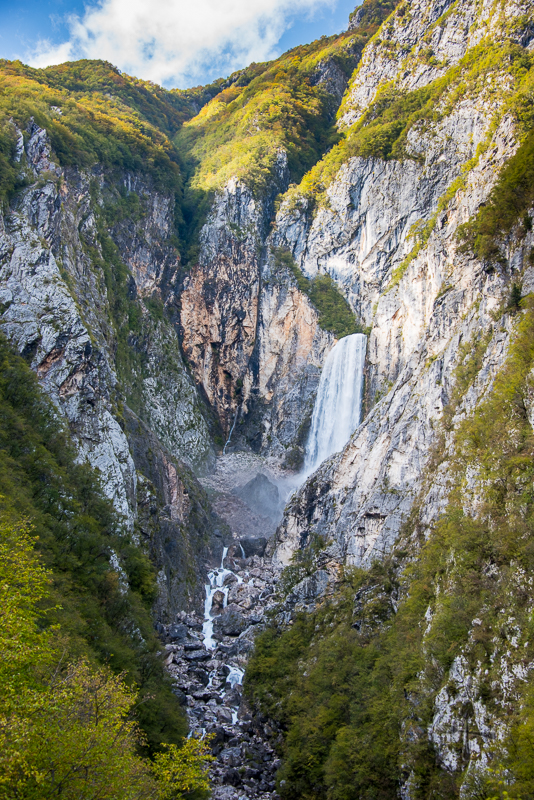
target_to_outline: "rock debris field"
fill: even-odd
[[[273,596],[275,577],[267,559],[260,555],[242,557],[240,544],[233,544],[225,555],[224,567],[210,572],[210,586],[206,603],[211,619],[202,619],[199,615],[182,612],[177,623],[166,627],[167,669],[175,680],[175,691],[186,709],[193,735],[213,734],[213,751],[216,758],[212,768],[213,797],[228,800],[241,797],[260,798],[275,797],[274,779],[279,763],[265,735],[265,727],[260,720],[254,718],[242,696],[242,680],[248,655],[253,647],[253,639],[266,609],[274,604]]]
[[[217,800],[261,799],[276,798],[275,775],[280,763],[273,748],[275,733],[265,719],[258,719],[243,697],[242,680],[255,635],[262,627],[265,612],[276,605],[275,589],[278,575],[265,552],[267,541],[274,529],[272,518],[263,531],[257,527],[260,516],[236,494],[248,483],[254,467],[262,466],[261,478],[254,487],[272,497],[274,484],[264,480],[265,471],[272,482],[274,473],[264,467],[266,463],[238,453],[220,459],[216,473],[205,481],[217,493],[218,507],[232,509],[227,521],[235,538],[224,547],[219,565],[208,571],[204,613],[179,612],[176,623],[162,628],[161,632],[166,642],[166,666],[174,680],[175,690],[188,715],[192,736],[212,735],[213,754],[216,758],[211,770],[213,797]],[[247,512],[252,518],[252,536],[242,536],[247,532],[245,523]],[[240,505],[239,524],[235,524],[235,501]],[[257,501],[258,492],[248,493]]]

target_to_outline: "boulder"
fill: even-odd
[[[211,658],[210,653],[204,650],[196,650],[192,652],[186,652],[184,655],[185,659],[192,662],[200,662],[209,660]]]
[[[203,690],[198,690],[193,692],[193,698],[198,701],[207,703],[211,698],[215,699],[216,693],[210,690],[206,689],[201,689]]]
[[[217,714],[218,718],[223,722],[228,723],[232,723],[232,712],[227,707],[223,706],[217,709]]]
[[[214,594],[212,599],[211,614],[219,614],[223,610],[225,598],[225,594],[222,590],[217,590]]]
[[[243,609],[249,610],[256,605],[260,594],[260,590],[247,584],[240,584],[233,586],[229,593],[229,599],[231,603],[239,605]]]
[[[202,630],[202,623],[193,617],[191,616],[187,616],[184,621],[187,626],[191,629],[193,630],[200,631]]]
[[[267,544],[267,539],[263,537],[256,538],[250,538],[240,539],[240,544],[247,559],[255,555],[263,558]]]
[[[184,624],[179,623],[175,624],[168,625],[167,634],[168,637],[172,642],[177,641],[183,641],[187,638],[188,632],[188,627]]]
[[[174,687],[173,690],[174,695],[177,697],[178,701],[181,706],[186,706],[187,704],[187,697],[185,693],[180,689],[178,687]]]
[[[172,652],[167,653],[163,661],[164,666],[167,667],[171,665],[173,661],[174,655],[175,654],[171,651]]]
[[[207,686],[209,682],[209,677],[208,673],[203,669],[197,668],[189,671],[189,674],[192,674],[203,686]]]
[[[225,703],[229,706],[235,709],[239,708],[241,701],[241,694],[239,690],[235,687],[227,692],[225,696]]]
[[[241,783],[241,779],[238,770],[233,767],[229,767],[225,772],[223,776],[223,782],[232,786],[239,786]]]
[[[242,796],[240,795],[236,795],[234,785],[227,785],[223,786],[218,786],[214,787],[213,796],[215,800],[235,800],[238,798],[241,800]]]
[[[225,635],[230,636],[239,636],[246,628],[248,624],[238,605],[232,603],[226,607],[222,613],[214,620],[214,628],[217,632],[221,632]]]
[[[222,644],[218,644],[218,649],[224,654],[228,656],[233,656],[238,654],[236,645],[235,643],[230,645]]]

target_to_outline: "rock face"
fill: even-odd
[[[221,519],[213,512],[201,487],[192,472],[183,463],[179,462],[165,449],[152,432],[130,409],[124,408],[124,430],[138,476],[137,495],[137,524],[143,544],[148,547],[151,559],[158,571],[158,596],[154,608],[155,617],[161,623],[169,623],[183,608],[200,607],[204,596],[205,565],[213,559],[214,550],[219,550],[226,527]]]
[[[174,200],[154,191],[149,184],[128,174],[111,179],[100,167],[90,172],[56,166],[46,132],[31,122],[24,140],[20,131],[18,158],[29,184],[0,219],[0,296],[3,332],[32,365],[42,385],[70,427],[81,456],[98,470],[104,490],[132,532],[140,527],[164,568],[167,536],[181,538],[182,546],[192,508],[198,521],[194,539],[184,542],[192,568],[198,573],[215,526],[205,496],[182,460],[197,467],[209,464],[213,451],[201,403],[184,365],[176,332],[162,316],[154,316],[136,298],[152,294],[160,306],[168,297],[178,265],[176,252],[168,241],[173,228]],[[115,263],[106,267],[99,221],[108,208],[114,209],[123,192],[135,198],[139,213],[106,226],[107,243],[111,240],[130,277],[124,291],[137,303],[141,319],[136,340],[125,343],[132,358],[127,369],[113,310],[114,298],[105,269],[118,269]],[[167,562],[160,605],[163,618],[183,600],[184,587],[178,590],[179,563],[174,564],[175,579],[170,576]],[[197,590],[191,586],[186,594],[191,603]],[[141,414],[160,440],[150,430],[136,416]],[[136,414],[124,404],[125,399],[135,407]],[[154,525],[159,513],[161,525]]]
[[[514,154],[517,144],[513,121],[503,110],[504,95],[490,106],[482,89],[449,108],[430,126],[412,126],[407,137],[408,158],[402,161],[351,158],[327,190],[327,203],[311,218],[305,202],[281,207],[272,237],[277,246],[288,247],[307,276],[326,271],[342,286],[353,308],[372,330],[369,339],[366,384],[367,409],[379,401],[342,453],[325,464],[291,503],[279,532],[275,558],[282,565],[306,539],[310,525],[332,542],[336,557],[354,564],[366,563],[391,546],[413,501],[434,434],[433,427],[451,395],[455,368],[462,356],[461,343],[475,340],[493,325],[492,316],[509,294],[511,283],[522,278],[530,236],[509,252],[510,271],[488,271],[484,264],[459,251],[457,227],[473,216],[492,190],[497,170]],[[407,78],[397,58],[373,55],[378,44],[370,43],[343,106],[352,108],[350,121],[345,111],[344,125],[356,119],[386,80],[396,78],[406,90],[421,86],[437,77],[432,69]],[[453,12],[431,29],[454,64],[472,44],[462,11]],[[472,408],[504,360],[507,335],[495,328],[475,395],[464,401]],[[412,37],[421,36],[447,9],[447,4],[424,4],[424,14],[414,14],[420,6],[415,2],[409,30]],[[408,35],[404,16],[397,14],[387,25],[389,41],[403,43]],[[435,490],[428,513],[429,520],[442,510],[445,495]],[[429,227],[424,247],[414,247],[413,228]],[[494,32],[503,19],[487,10],[483,15],[487,29]]]
[[[280,451],[294,440],[300,424],[300,410],[309,404],[317,385],[320,365],[334,338],[319,329],[316,310],[299,290],[287,269],[273,267],[271,254],[264,246],[276,194],[288,187],[287,156],[281,150],[272,183],[272,192],[259,201],[245,185],[234,179],[217,195],[200,237],[201,246],[199,262],[186,279],[181,297],[181,321],[184,351],[202,388],[221,422],[229,446],[245,439],[256,451],[269,449],[267,439],[271,436],[271,451],[281,441]]]
[[[258,334],[257,359],[251,380],[250,399],[247,404],[244,425],[248,440],[256,451],[290,458],[292,450],[304,444],[312,412],[320,376],[320,369],[335,340],[333,335],[319,328],[317,312],[308,299],[296,287],[294,278],[287,269],[277,263],[269,241],[269,248],[266,261],[263,266],[263,287]]]
[[[217,199],[201,234],[201,253],[198,266],[186,280],[181,299],[181,315],[184,349],[198,380],[219,417],[228,437],[238,406],[238,385],[241,392],[255,343],[258,319],[258,300],[260,292],[260,276],[256,238],[263,233],[264,221],[261,207],[247,188],[236,180],[232,180]],[[281,181],[284,174],[284,163],[281,159]]]
[[[413,0],[407,5],[399,5],[381,29],[381,36],[374,39],[365,50],[358,68],[353,75],[344,101],[340,123],[345,126],[353,125],[369,105],[380,87],[394,79],[397,91],[411,91],[426,85],[446,73],[449,68],[459,62],[468,50],[479,44],[485,38],[498,42],[510,38],[525,47],[529,46],[533,33],[531,24],[526,19],[531,12],[530,2],[513,1],[505,7],[496,7],[490,0],[462,2],[461,8],[452,0]],[[353,27],[361,23],[363,18],[357,14],[352,21]],[[522,19],[518,26],[507,26],[507,21]]]
[[[80,225],[90,242],[95,240],[95,219],[88,212],[88,180],[74,173],[71,185],[55,183],[61,170],[52,164],[46,133],[32,124],[26,150],[28,165],[36,180],[42,172],[58,176],[24,191],[12,211],[1,223],[1,267],[0,282],[3,307],[3,330],[19,351],[29,359],[45,389],[66,417],[79,443],[82,454],[100,471],[105,492],[132,527],[134,518],[132,511],[136,487],[136,474],[126,439],[112,410],[117,381],[109,346],[111,336],[108,301],[102,282],[94,273],[82,247],[72,244],[72,229]],[[86,195],[78,205],[73,199],[85,183]],[[76,287],[75,294],[68,289],[67,274]],[[84,297],[81,309],[77,303],[77,296]]]

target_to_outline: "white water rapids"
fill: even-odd
[[[221,562],[221,566],[208,574],[209,583],[205,585],[206,596],[204,608],[204,616],[203,631],[204,639],[203,643],[205,648],[209,650],[215,650],[217,643],[213,636],[213,623],[214,617],[211,613],[214,595],[217,591],[221,591],[224,595],[223,608],[227,607],[228,593],[229,586],[224,586],[225,578],[229,575],[234,575],[238,584],[243,583],[243,579],[228,569],[224,568],[224,562],[228,552],[228,547],[224,547]],[[237,685],[241,685],[244,675],[244,671],[238,667],[228,665],[229,672],[226,678],[226,682],[230,685],[232,689]],[[237,721],[237,711],[232,710],[232,721],[234,725]],[[214,673],[210,674],[209,685],[211,685]],[[224,697],[225,691],[220,695]]]
[[[354,334],[341,339],[328,354],[321,376],[307,444],[304,468],[305,475],[310,475],[326,458],[342,449],[360,423],[364,365],[365,361],[367,337],[362,334]]]
[[[213,638],[213,623],[214,617],[211,612],[214,596],[217,591],[221,591],[224,595],[223,608],[227,607],[228,586],[224,586],[224,580],[228,575],[234,574],[238,583],[242,583],[242,578],[224,567],[224,562],[228,551],[228,547],[224,547],[220,567],[208,573],[209,584],[205,585],[206,596],[204,608],[204,621],[203,625],[204,645],[207,650],[214,650],[218,644]]]

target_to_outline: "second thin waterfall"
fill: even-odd
[[[340,340],[328,354],[321,376],[307,444],[304,469],[306,475],[311,474],[323,460],[343,448],[360,422],[362,393],[367,337],[362,334],[353,334]]]

